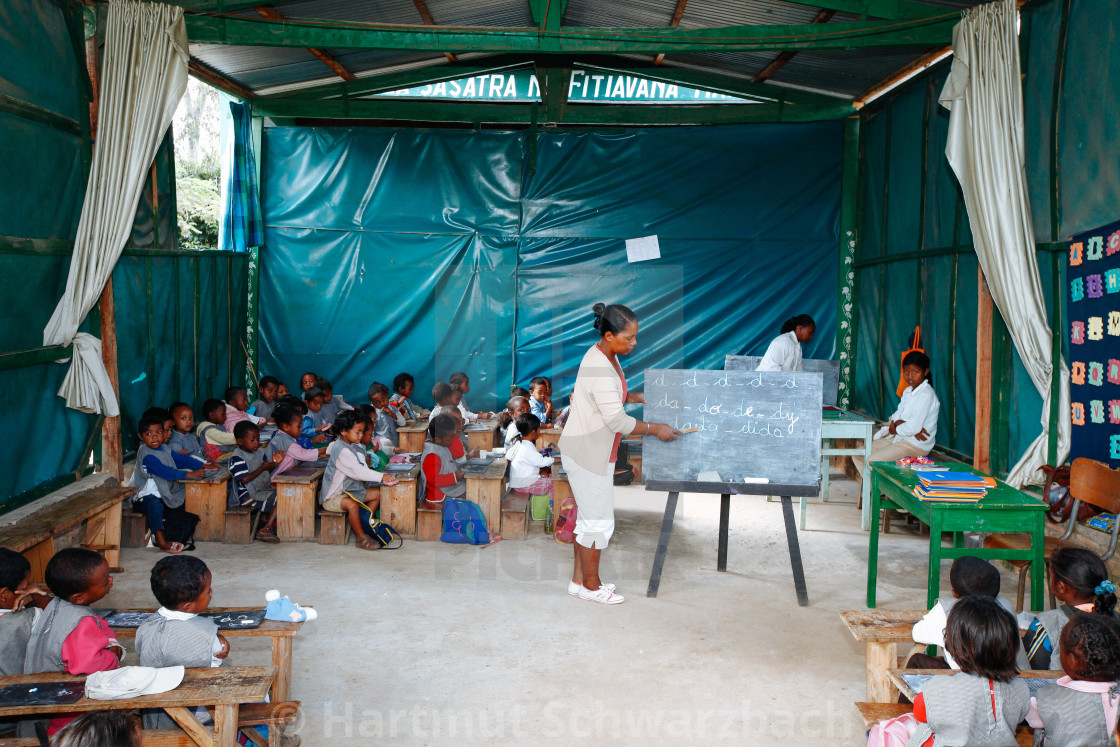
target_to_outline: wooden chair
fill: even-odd
[[[1120,508],[1120,471],[1110,469],[1106,464],[1085,458],[1074,459],[1071,471],[1070,494],[1075,498],[1065,532],[1060,538],[1045,536],[1044,556],[1046,572],[1048,576],[1050,558],[1057,549],[1069,546],[1081,546],[1069,540],[1077,522],[1076,517],[1082,502],[1098,507],[1108,512],[1117,512]],[[984,539],[984,547],[1022,550],[1030,548],[1030,534],[991,534]],[[1009,560],[1011,564],[1019,568],[1016,608],[1017,613],[1022,611],[1026,579],[1031,563],[1026,560]],[[1106,561],[1115,553],[1120,525],[1119,521],[1114,523],[1108,550],[1100,558]],[[1049,590],[1050,607],[1056,607],[1056,602],[1052,590]]]

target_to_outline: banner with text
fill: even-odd
[[[568,101],[575,103],[726,103],[749,104],[762,102],[649,80],[635,76],[574,70],[569,85]],[[528,68],[501,73],[492,73],[378,94],[377,97],[454,99],[481,101],[514,101],[529,102],[541,100],[539,83],[534,72]]]

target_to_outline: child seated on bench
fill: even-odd
[[[268,418],[252,415],[247,412],[249,405],[246,388],[233,386],[225,391],[226,411],[225,428],[231,434],[238,423],[247,421],[257,425],[261,425],[273,422]]]
[[[1117,616],[1117,588],[1109,579],[1107,567],[1097,555],[1084,548],[1064,547],[1054,552],[1049,564],[1049,583],[1054,596],[1060,603],[1057,608],[1039,613],[1031,623],[1024,639],[1032,669],[1062,669],[1061,635],[1063,627],[1077,615],[1083,613],[1097,614],[1113,618]]]
[[[312,463],[323,457],[326,452],[326,448],[314,449],[299,445],[298,441],[301,436],[302,412],[289,404],[285,403],[278,406],[274,411],[274,418],[278,429],[265,449],[265,459],[272,459],[276,453],[283,452],[283,458],[272,474],[272,481],[289,469],[301,466],[305,463]]]
[[[249,408],[256,417],[272,418],[276,403],[280,382],[275,377],[266,375],[260,379],[258,386],[258,398],[252,402]]]
[[[237,424],[234,431],[238,446],[230,455],[229,468],[231,476],[231,490],[238,506],[250,506],[260,511],[264,518],[257,532],[257,540],[274,543],[279,542],[274,529],[276,518],[276,490],[272,487],[269,473],[282,462],[284,451],[275,450],[267,458],[260,448],[258,427],[252,423],[242,422]]]
[[[429,422],[437,416],[448,412],[452,409],[457,409],[457,405],[454,401],[455,395],[455,390],[451,385],[445,382],[438,382],[433,386],[432,395],[435,406],[432,410],[429,417]]]
[[[536,448],[535,441],[539,436],[541,422],[536,416],[529,413],[523,413],[517,417],[515,423],[519,434],[506,456],[510,466],[509,487],[516,491],[533,495],[547,495],[551,498],[553,494],[553,483],[551,477],[551,467],[554,462],[553,458],[542,456]]]
[[[95,551],[79,548],[67,548],[56,553],[45,567],[45,581],[55,598],[48,603],[33,625],[24,661],[24,674],[63,672],[73,675],[87,675],[95,672],[118,669],[124,651],[108,624],[91,610],[90,606],[105,597],[112,588],[113,582],[107,561]],[[22,720],[16,732],[22,737],[34,736],[34,720]],[[62,717],[51,720],[48,734],[54,734],[73,718]]]
[[[391,447],[399,446],[398,428],[406,425],[406,420],[403,414],[390,403],[388,388],[382,383],[375,381],[371,385],[368,391],[370,402],[375,411],[375,435],[385,444]]]
[[[141,666],[158,668],[176,666],[192,668],[219,667],[230,653],[230,643],[218,633],[218,626],[213,620],[198,616],[209,607],[212,596],[212,574],[204,562],[197,557],[181,555],[162,558],[151,570],[150,585],[154,596],[161,606],[137,628],[135,646]],[[150,709],[144,713],[144,726],[149,729],[177,728],[175,722],[161,709]],[[210,718],[204,706],[195,711],[205,724]]]
[[[186,492],[182,479],[204,477],[205,470],[197,467],[197,461],[192,457],[172,451],[165,443],[164,419],[159,413],[142,416],[139,426],[139,436],[142,443],[138,450],[131,485],[139,489],[132,501],[133,508],[146,515],[155,545],[164,552],[177,553],[184,549],[183,542],[191,537],[199,517],[184,510]],[[167,523],[173,524],[172,539],[164,537]]]
[[[428,502],[442,503],[446,497],[461,498],[465,495],[466,487],[459,461],[452,454],[451,447],[458,439],[458,423],[452,414],[440,414],[431,419],[428,430],[430,439],[425,442],[421,458],[421,494]]]
[[[551,400],[551,381],[546,377],[541,376],[533,378],[530,384],[530,412],[538,417],[542,424],[548,422],[552,415],[553,407]]]
[[[378,544],[366,535],[362,527],[359,504],[354,495],[362,497],[367,508],[372,512],[377,512],[380,500],[380,485],[391,486],[397,483],[396,478],[373,470],[366,466],[365,453],[361,443],[365,428],[361,414],[354,410],[347,410],[339,413],[334,425],[334,431],[342,443],[331,456],[324,473],[319,502],[325,511],[345,513],[356,538],[358,548],[369,550],[379,549]]]
[[[415,387],[415,381],[413,376],[405,371],[394,377],[393,384],[394,393],[390,399],[390,403],[403,413],[407,419],[418,420],[428,417],[431,412],[415,404],[411,400]]]
[[[226,405],[222,400],[214,399],[207,399],[202,406],[203,420],[196,426],[195,432],[204,450],[210,453],[209,447],[213,447],[223,453],[229,452],[236,444],[236,440],[232,433],[225,428],[226,416]]]
[[[467,422],[493,417],[494,413],[486,411],[480,411],[476,413],[470,411],[463,399],[470,391],[470,384],[468,376],[465,372],[454,372],[449,378],[449,384],[459,392],[459,402],[456,403],[459,410]]]
[[[193,411],[190,406],[183,402],[175,402],[168,409],[172,421],[169,442],[170,450],[192,456],[199,460],[199,467],[209,461],[198,438],[194,433],[195,421]]]
[[[354,409],[350,404],[346,403],[342,396],[333,394],[333,385],[327,379],[320,377],[316,379],[315,386],[322,392],[323,404],[320,413],[320,417],[325,424],[333,425],[336,417],[341,411]]]
[[[933,607],[913,628],[913,638],[916,643],[939,646],[944,654],[944,660],[921,653],[914,654],[907,662],[907,668],[929,669],[934,668],[959,669],[950,652],[945,649],[944,637],[947,618],[950,610],[961,598],[975,596],[995,599],[1005,610],[1014,615],[1012,604],[998,596],[1000,589],[1000,575],[998,569],[986,560],[972,556],[963,556],[953,561],[950,571],[950,577],[953,599],[937,599]],[[1025,653],[1021,645],[1016,665],[1021,669],[1030,668]]]
[[[519,435],[515,421],[521,414],[530,412],[529,400],[522,396],[513,396],[507,403],[506,409],[498,415],[498,426],[501,432],[504,446],[507,450],[511,448]]]
[[[27,646],[33,625],[41,610],[50,600],[45,590],[30,581],[30,563],[22,554],[6,548],[0,548],[0,676],[22,675]],[[0,720],[0,732],[5,722]]]
[[[320,378],[315,372],[305,372],[300,378],[300,396],[304,395],[308,390],[315,386],[315,382]]]
[[[303,400],[308,412],[303,416],[302,431],[303,437],[309,438],[315,443],[322,442],[328,440],[325,432],[331,429],[332,424],[325,421],[323,414],[323,408],[325,397],[324,392],[314,385],[304,392]]]

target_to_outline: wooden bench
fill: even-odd
[[[315,522],[318,492],[325,468],[316,466],[303,466],[290,469],[273,479],[273,483],[277,492],[277,537],[284,541],[313,541],[316,536]]]
[[[501,535],[504,540],[523,540],[528,538],[530,494],[509,489],[502,500],[501,518]]]
[[[399,446],[407,453],[421,453],[427,436],[428,421],[419,421],[419,422],[401,427],[398,427]]]
[[[914,624],[925,616],[926,610],[869,610],[840,610],[840,616],[857,642],[866,643],[866,698],[873,703],[891,703],[897,701],[898,691],[887,676],[887,670],[898,666],[898,644],[913,644],[912,632]]]
[[[502,534],[501,525],[501,504],[505,489],[505,479],[508,463],[503,459],[495,458],[485,472],[479,473],[464,473],[466,488],[465,498],[479,505],[485,517],[488,531],[492,534]]]
[[[408,472],[395,472],[389,473],[399,481],[395,486],[381,487],[380,514],[382,520],[392,526],[404,539],[415,539],[417,534],[417,495],[420,471],[420,464],[414,464]]]
[[[121,545],[125,547],[141,548],[146,547],[149,539],[149,534],[146,515],[129,508],[122,511],[122,522]]]
[[[319,537],[318,541],[320,545],[348,545],[351,529],[348,518],[345,513],[322,510],[319,512],[320,524]]]
[[[260,514],[249,506],[238,506],[226,510],[224,516],[223,542],[227,544],[251,544],[254,539],[254,529]]]
[[[439,541],[442,531],[442,504],[432,503],[426,500],[419,503],[417,507],[417,520],[416,541]]]
[[[535,444],[541,449],[548,447],[556,447],[560,437],[563,432],[561,428],[551,427],[542,427],[540,431],[540,435]]]
[[[56,551],[54,538],[71,530],[85,521],[85,532],[80,546],[100,552],[106,559],[112,571],[119,572],[122,517],[122,502],[137,492],[133,487],[108,486],[95,488],[75,494],[66,500],[32,513],[14,524],[0,528],[0,546],[22,553],[31,564],[31,581],[43,583],[45,566]]]
[[[194,539],[200,541],[223,541],[225,534],[225,515],[228,499],[230,474],[227,469],[223,468],[200,478],[184,479],[186,494],[185,510],[198,515],[200,520],[195,530]]]
[[[260,746],[277,747],[281,744],[281,731],[278,727],[295,721],[301,704],[298,700],[273,703],[242,704],[238,711],[237,727],[252,743]],[[141,744],[151,747],[194,747],[200,743],[184,731],[177,729],[144,729],[141,734]],[[0,737],[0,747],[39,747],[39,742],[37,738]],[[267,737],[257,729],[262,726],[269,728]]]
[[[241,703],[258,703],[263,700],[276,674],[276,667],[264,667],[231,667],[186,669],[182,684],[168,692],[121,700],[94,700],[83,696],[78,702],[31,706],[14,706],[0,707],[0,718],[20,716],[52,716],[57,714],[107,710],[129,710],[147,708],[162,708],[184,731],[182,741],[178,732],[171,731],[172,744],[194,744],[202,746],[235,747],[240,724]],[[60,673],[47,673],[0,677],[0,688],[15,684],[46,684],[60,682],[84,681],[84,677]],[[213,707],[213,728],[204,727],[197,719],[192,709],[198,706]],[[1,740],[0,745],[28,744],[22,740]],[[150,743],[167,744],[152,739]]]
[[[275,676],[271,683],[271,697],[274,702],[289,700],[292,675],[293,647],[294,638],[300,631],[304,623],[276,621],[266,619],[256,628],[234,628],[220,631],[223,636],[229,638],[247,637],[252,638],[270,638],[272,654],[272,663],[276,670]],[[211,607],[206,612],[219,613],[242,612],[261,608],[259,607]],[[112,629],[118,639],[135,638],[137,627]],[[119,612],[156,612],[155,608],[118,609]]]

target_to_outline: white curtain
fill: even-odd
[[[102,360],[100,339],[76,330],[97,301],[128,239],[144,180],[188,81],[188,46],[182,8],[132,0],[110,0],[101,78],[98,134],[93,150],[91,169],[65,291],[44,331],[44,345],[73,345],[74,356],[59,393],[71,408],[112,417],[119,415],[116,398]]]
[[[977,255],[996,305],[1005,320],[1021,359],[1043,401],[1040,436],[1031,444],[1010,473],[1008,482],[1015,487],[1044,482],[1038,467],[1047,462],[1052,371],[1052,337],[1039,275],[1032,220],[1025,179],[1023,113],[1015,0],[998,0],[966,11],[954,30],[952,70],[939,99],[951,111],[946,155],[962,187]],[[1070,440],[1069,370],[1061,360],[1058,430],[1058,464],[1068,456]]]

